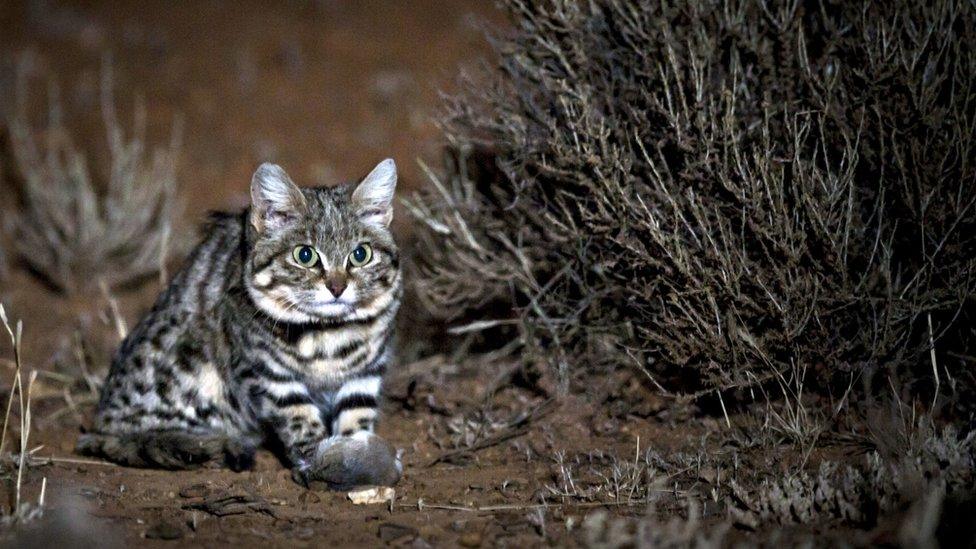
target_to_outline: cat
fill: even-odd
[[[300,189],[278,165],[262,164],[251,179],[251,206],[239,214],[214,213],[202,239],[157,302],[120,345],[102,390],[93,428],[79,439],[78,450],[126,465],[175,469],[222,463],[236,470],[251,468],[257,446],[267,442],[290,465],[298,482],[322,481],[334,488],[368,484],[395,484],[402,473],[402,464],[390,445],[374,434],[382,377],[391,359],[395,317],[403,294],[399,253],[390,229],[397,172],[392,158],[381,162],[357,185]]]

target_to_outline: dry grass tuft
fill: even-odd
[[[527,361],[550,365],[566,383],[574,376],[629,364],[669,391],[691,393],[778,382],[796,367],[810,370],[806,385],[811,392],[863,372],[912,373],[934,390],[950,352],[967,353],[963,333],[972,318],[976,280],[976,147],[972,130],[976,114],[976,14],[966,0],[783,4],[777,7],[757,0],[662,3],[603,0],[588,2],[506,0],[515,30],[494,39],[499,61],[469,80],[466,91],[451,101],[442,123],[457,160],[408,206],[420,225],[419,294],[435,315],[496,332],[496,341],[522,340]],[[940,366],[927,353],[934,346]]]
[[[665,473],[667,469],[655,452],[641,449],[639,441],[632,457],[623,458],[614,453],[594,452],[569,457],[563,452],[556,452],[553,474],[554,482],[545,487],[544,497],[547,502],[564,504],[584,502],[589,503],[601,502],[610,505],[644,505],[652,503],[659,493],[676,493],[668,485],[674,474],[669,475]]]
[[[176,195],[176,162],[181,126],[176,123],[169,144],[149,150],[145,141],[146,111],[140,102],[136,102],[131,133],[127,133],[119,123],[113,96],[111,63],[106,60],[102,68],[100,105],[108,149],[108,164],[101,178],[88,164],[96,151],[78,151],[64,124],[57,86],[49,85],[47,126],[40,132],[33,127],[28,112],[30,84],[24,70],[19,70],[15,106],[8,122],[14,166],[18,176],[21,206],[13,212],[9,225],[19,258],[35,273],[60,290],[70,292],[91,289],[99,280],[114,285],[136,283],[164,269],[172,224],[178,212]]]
[[[14,491],[8,514],[0,518],[0,525],[8,527],[33,520],[42,516],[45,496],[46,480],[43,478],[37,504],[22,500],[23,479],[28,466],[29,451],[28,446],[31,424],[31,390],[37,377],[37,371],[31,371],[25,389],[23,379],[23,371],[21,346],[23,324],[18,320],[15,329],[10,326],[4,307],[0,303],[0,321],[8,334],[14,351],[15,372],[7,402],[0,439],[0,459],[4,456],[4,447],[15,394],[18,396],[20,425],[19,432],[19,452],[11,462],[16,464],[17,471]]]

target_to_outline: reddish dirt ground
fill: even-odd
[[[148,108],[151,136],[165,137],[176,114],[184,120],[181,192],[186,204],[183,229],[188,235],[207,210],[242,207],[251,173],[260,161],[275,159],[306,185],[355,178],[387,155],[401,164],[401,194],[421,185],[415,157],[437,158],[441,145],[430,117],[438,102],[438,89],[449,89],[459,66],[486,53],[486,43],[471,21],[499,19],[487,1],[294,1],[281,3],[163,2],[8,2],[0,5],[0,54],[8,65],[18,52],[30,51],[35,73],[57,77],[71,124],[96,148],[102,135],[96,111],[99,62],[106,51],[113,57],[116,96],[123,108],[140,95]],[[430,463],[451,448],[451,425],[484,409],[503,419],[540,405],[545,398],[529,390],[507,388],[485,397],[488,381],[508,365],[493,363],[458,364],[441,356],[401,369],[393,375],[382,434],[404,451],[405,473],[393,505],[355,506],[342,494],[306,490],[293,483],[286,468],[268,452],[261,453],[254,471],[203,470],[176,472],[129,469],[106,464],[72,461],[75,438],[92,413],[91,394],[70,386],[77,409],[69,407],[64,384],[43,375],[36,384],[29,448],[36,448],[21,491],[26,501],[37,501],[45,481],[46,518],[4,542],[13,544],[106,546],[139,544],[315,546],[323,545],[530,545],[578,543],[578,524],[592,507],[573,505],[537,511],[538,495],[554,482],[554,455],[601,451],[632,455],[639,437],[665,452],[674,436],[669,421],[658,417],[613,419],[571,399],[507,439],[449,463]],[[103,370],[115,339],[106,321],[107,302],[99,295],[62,296],[51,292],[18,268],[0,287],[0,303],[25,324],[24,351],[26,367],[70,372],[72,340],[79,331],[91,347],[92,370]],[[123,316],[131,325],[151,303],[159,286],[152,284],[117,295]],[[219,517],[192,506],[230,495],[251,501],[236,514]],[[3,464],[3,502],[12,501],[15,480],[9,464]],[[11,348],[5,336],[0,343],[4,379],[12,375]],[[683,434],[695,436],[710,429],[707,422],[683,426]],[[642,513],[643,509],[618,506],[617,514]],[[70,461],[46,462],[46,456]]]
[[[483,387],[475,373],[435,358],[393,376],[382,435],[404,451],[405,477],[396,488],[395,504],[353,505],[345,494],[304,489],[292,481],[288,470],[269,452],[261,451],[255,470],[239,473],[214,469],[174,472],[125,468],[99,462],[87,462],[71,453],[78,424],[68,420],[33,430],[30,447],[42,446],[34,455],[80,460],[46,463],[42,457],[29,470],[22,497],[35,502],[43,478],[47,483],[45,518],[23,531],[45,545],[60,539],[107,539],[125,547],[135,542],[161,546],[176,540],[193,546],[270,545],[318,546],[325,542],[339,546],[404,545],[463,546],[578,545],[579,526],[593,505],[573,500],[563,506],[549,497],[549,508],[538,512],[539,495],[558,483],[553,456],[562,451],[571,456],[600,450],[626,456],[634,454],[636,440],[653,441],[656,448],[665,453],[674,428],[658,420],[613,421],[579,402],[567,401],[530,427],[529,432],[447,463],[430,464],[439,456],[448,455],[450,437],[443,427],[453,418],[481,409]],[[505,389],[493,399],[492,412],[506,416],[541,404],[523,391]],[[228,510],[240,513],[220,517],[192,506],[227,497],[239,497],[252,505]],[[609,506],[617,514],[640,516],[644,506]],[[35,411],[39,417],[62,405],[52,399]],[[412,381],[415,385],[409,397],[405,389]],[[706,431],[700,427],[686,426],[696,432]]]

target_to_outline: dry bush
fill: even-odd
[[[732,490],[740,505],[737,513],[740,521],[754,525],[759,522],[796,523],[808,524],[838,521],[866,527],[873,527],[882,515],[895,511],[914,501],[926,501],[929,497],[970,499],[976,496],[972,491],[976,483],[976,430],[962,436],[952,427],[939,432],[921,426],[921,431],[929,433],[919,446],[904,449],[898,458],[884,458],[877,451],[867,454],[863,466],[849,466],[827,461],[814,473],[806,472],[770,479],[751,489],[732,483]]]
[[[693,486],[695,481],[686,482],[689,473],[700,467],[707,458],[701,453],[669,453],[666,457],[653,450],[641,449],[639,442],[630,456],[621,456],[612,451],[596,451],[568,456],[560,451],[555,454],[552,469],[552,482],[536,495],[545,504],[587,507],[597,505],[617,510],[628,509],[628,515],[640,512],[641,518],[615,516],[606,509],[599,509],[588,514],[581,523],[581,539],[585,546],[605,548],[632,547],[721,547],[730,524],[723,516],[721,521],[702,521],[705,510],[699,500],[702,496],[694,489],[679,489],[678,484]]]
[[[630,363],[660,386],[683,393],[779,380],[795,368],[810,368],[810,389],[874,369],[945,377],[949,353],[964,348],[958,327],[971,323],[976,262],[976,145],[976,12],[966,0],[885,3],[808,1],[773,4],[756,0],[539,2],[506,1],[515,30],[494,40],[499,62],[467,80],[466,91],[452,100],[443,124],[456,161],[408,206],[419,222],[419,294],[434,314],[455,322],[483,321],[478,328],[515,331],[487,334],[523,340],[528,360],[550,364],[568,381],[577,372],[592,373]],[[925,354],[932,342],[940,360]]]
[[[11,232],[19,258],[35,273],[60,290],[70,292],[85,290],[102,281],[111,285],[134,283],[158,272],[165,260],[172,223],[178,212],[176,195],[176,158],[180,132],[177,124],[169,144],[148,151],[145,139],[147,114],[141,102],[136,102],[131,135],[127,135],[118,120],[112,92],[111,64],[104,62],[102,72],[100,106],[107,139],[109,161],[103,178],[90,168],[88,159],[96,155],[95,151],[78,151],[64,124],[56,85],[49,86],[47,125],[40,132],[33,127],[29,115],[29,83],[24,70],[19,71],[14,112],[8,122],[13,162],[17,175],[20,204],[7,227]]]
[[[675,549],[684,548],[710,549],[728,546],[725,540],[730,524],[724,522],[714,525],[703,523],[696,506],[690,502],[686,518],[679,515],[673,515],[666,520],[660,520],[652,508],[645,517],[637,520],[624,517],[612,517],[604,510],[595,511],[586,516],[583,522],[583,539],[585,546],[596,549],[639,548]]]

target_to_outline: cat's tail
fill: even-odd
[[[221,434],[203,434],[164,430],[119,434],[88,433],[81,435],[76,446],[78,453],[107,459],[125,466],[171,469],[190,469],[209,465],[216,466],[225,465],[236,471],[249,469],[253,466],[256,445],[248,441],[243,441]]]

